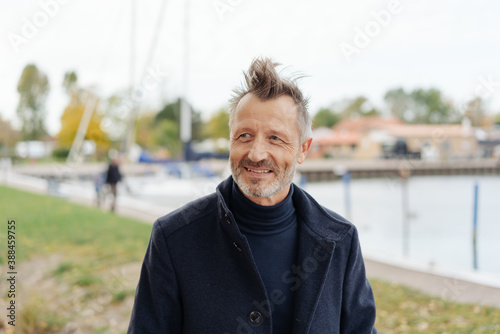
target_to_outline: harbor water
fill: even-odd
[[[403,227],[403,184],[400,178],[360,179],[352,180],[350,184],[350,210],[346,209],[345,202],[346,197],[345,186],[342,181],[317,183],[310,183],[304,188],[323,205],[343,215],[351,211],[350,221],[358,227],[363,253],[381,255],[388,258],[407,259],[426,265],[449,269],[473,271],[473,231],[474,185],[478,183],[477,250],[478,273],[491,274],[500,278],[500,176],[415,176],[408,179],[407,188],[409,229],[408,234],[408,255],[404,256]]]

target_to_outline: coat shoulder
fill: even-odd
[[[347,236],[356,233],[356,227],[345,218],[334,211],[327,208],[318,203],[312,196],[302,189],[296,186],[295,192],[299,205],[297,209],[300,216],[307,226],[315,233],[329,240],[338,242]]]
[[[213,220],[213,216],[217,214],[218,207],[217,204],[217,197],[215,193],[199,198],[157,219],[154,226],[160,228],[165,238],[169,236],[177,231],[193,224],[197,224],[201,222],[205,222],[208,220]]]

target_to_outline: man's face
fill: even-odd
[[[262,101],[250,92],[242,98],[236,108],[230,131],[231,142],[230,151],[230,161],[233,178],[242,192],[255,203],[262,205],[273,205],[279,203],[287,196],[295,171],[296,164],[303,162],[311,142],[310,138],[303,143],[299,143],[300,134],[297,121],[297,107],[291,97],[284,95],[272,100]]]

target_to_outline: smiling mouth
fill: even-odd
[[[257,169],[253,169],[246,167],[244,167],[247,171],[255,173],[260,173],[262,174],[269,173],[273,172],[271,170]]]

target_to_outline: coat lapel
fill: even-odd
[[[335,247],[335,242],[326,240],[310,230],[307,225],[299,221],[299,235],[297,261],[294,272],[295,276],[295,285],[296,289],[294,298],[295,302],[294,309],[294,319],[293,334],[304,334],[309,332],[312,320],[317,307],[318,301],[324,285],[331,263]]]

